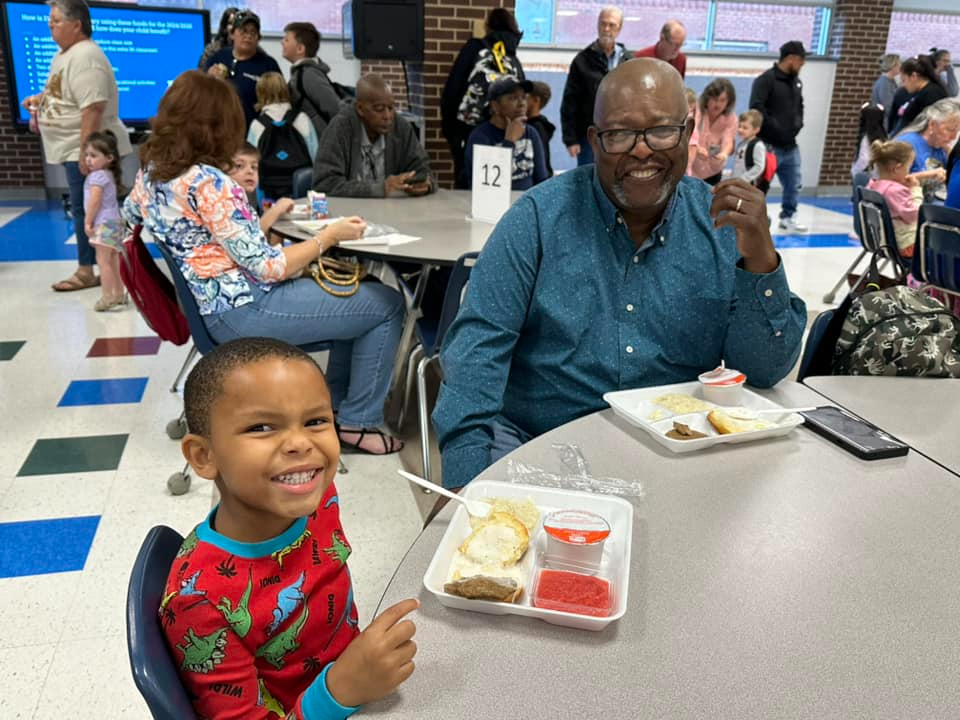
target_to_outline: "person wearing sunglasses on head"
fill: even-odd
[[[247,129],[258,113],[256,109],[257,100],[256,89],[257,82],[262,75],[271,72],[280,73],[279,63],[259,47],[260,33],[260,18],[250,10],[240,10],[234,15],[230,37],[233,45],[225,47],[211,57],[203,69],[210,73],[228,80],[236,89],[243,108]]]
[[[566,172],[527,191],[498,222],[471,274],[469,290],[441,350],[443,379],[433,419],[442,452],[444,486],[461,487],[501,456],[533,437],[604,407],[604,392],[690,381],[723,362],[744,372],[753,386],[768,387],[785,377],[798,357],[806,321],[805,303],[790,292],[782,264],[772,242],[763,192],[741,179],[723,180],[714,187],[685,174],[692,126],[680,73],[663,61],[645,58],[628,61],[607,74],[599,86],[588,136],[596,162]]]

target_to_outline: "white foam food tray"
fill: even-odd
[[[692,452],[723,443],[741,443],[786,435],[803,423],[803,419],[798,413],[766,414],[760,417],[772,426],[764,429],[737,433],[719,434],[707,420],[707,411],[693,413],[677,414],[654,403],[655,399],[668,394],[678,393],[690,395],[703,401],[702,384],[698,381],[605,393],[603,398],[620,417],[645,430],[660,444],[676,453]],[[736,406],[756,410],[776,409],[783,407],[744,387],[742,399]],[[666,433],[672,429],[674,421],[688,425],[691,429],[704,433],[707,437],[689,440],[679,440],[667,437]],[[704,400],[711,407],[724,407]]]
[[[463,505],[457,508],[424,576],[424,585],[444,606],[496,615],[510,614],[538,618],[552,624],[597,631],[623,616],[627,607],[633,528],[633,506],[620,497],[495,481],[473,481],[462,492],[469,499],[488,498],[530,498],[540,510],[538,525],[531,534],[530,546],[519,564],[524,572],[523,592],[515,603],[468,599],[445,592],[442,588],[448,579],[451,564],[460,544],[472,533],[468,515]],[[592,511],[604,517],[611,525],[611,533],[604,544],[603,555],[598,575],[610,581],[614,597],[613,609],[609,616],[597,617],[535,607],[532,603],[533,583],[546,549],[546,539],[542,524],[544,515],[559,509],[575,509]]]

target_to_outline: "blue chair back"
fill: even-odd
[[[205,326],[196,301],[183,275],[168,248],[156,237],[155,244],[167,265],[175,287],[177,297],[187,321],[193,341],[201,355],[205,355],[218,345],[209,334]]]
[[[861,229],[860,239],[865,250],[879,257],[884,257],[892,261],[899,278],[908,272],[907,262],[901,257],[898,249],[891,215],[882,194],[864,187],[857,187],[854,194],[857,198],[856,211],[860,221]]]
[[[136,558],[130,578],[127,595],[127,641],[129,658],[134,681],[149,708],[154,720],[193,720],[196,715],[179,677],[174,659],[168,649],[160,624],[158,613],[169,572],[183,540],[181,535],[169,527],[157,526],[149,531]]]
[[[469,252],[459,257],[451,272],[445,292],[439,318],[422,318],[418,322],[417,331],[418,337],[426,357],[433,357],[439,351],[446,333],[458,313],[462,301],[465,288],[468,282],[479,253],[475,252]]]
[[[201,355],[205,355],[219,344],[210,335],[205,325],[195,298],[168,248],[159,240],[155,238],[155,244],[166,263],[173,279],[177,297],[187,321],[194,344]],[[311,353],[329,349],[331,343],[327,341],[319,341],[314,343],[299,345],[302,350]],[[264,335],[268,334],[270,328],[264,328]]]
[[[308,191],[312,189],[313,179],[312,167],[302,167],[294,171],[292,179],[292,195],[293,199],[301,199],[307,197]]]
[[[921,205],[918,221],[918,236],[914,255],[912,272],[915,278],[920,281],[951,292],[960,293],[960,210],[931,204]]]
[[[831,321],[835,313],[835,309],[827,309],[819,314],[812,323],[804,348],[798,372],[797,380],[801,382],[807,377],[816,373],[812,372],[815,358],[820,350]]]

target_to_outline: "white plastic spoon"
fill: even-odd
[[[469,500],[449,491],[442,487],[401,469],[398,469],[398,474],[410,481],[418,485],[464,505],[470,515],[480,518],[488,516],[493,507],[488,503],[475,500]]]
[[[783,415],[814,410],[814,407],[784,408],[776,408],[755,410],[743,407],[733,407],[723,408],[719,408],[728,415],[735,418],[743,420],[756,420],[762,415]]]

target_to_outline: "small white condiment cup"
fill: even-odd
[[[604,518],[593,512],[582,510],[558,510],[544,516],[543,525],[547,540],[547,551],[548,561],[558,561],[596,572],[601,563],[604,543],[610,533],[610,525]]]
[[[741,405],[744,393],[743,388],[746,381],[746,375],[737,370],[724,367],[719,367],[714,370],[700,374],[698,378],[702,386],[703,397],[706,401],[725,406]]]

